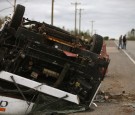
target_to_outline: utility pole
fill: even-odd
[[[78,9],[79,11],[79,35],[81,31],[81,16],[82,10],[83,10],[85,9],[80,9],[82,8]]]
[[[16,4],[16,0],[14,0],[14,6],[13,4],[14,10],[15,13]]]
[[[75,27],[74,32],[75,30],[75,36],[76,34],[76,21],[77,9],[77,5],[82,4],[80,3],[74,2],[76,3],[72,3],[70,4],[75,5]]]
[[[51,25],[53,25],[54,13],[54,0],[52,0],[52,6],[51,19]]]
[[[91,22],[90,20],[91,24],[91,37],[93,34],[93,23],[96,22],[92,20]]]
[[[94,30],[94,34],[97,34],[97,30]]]

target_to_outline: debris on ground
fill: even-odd
[[[108,92],[100,91],[99,91],[96,96],[94,102],[107,102],[112,103],[110,102],[114,103],[115,101],[115,103],[124,102],[135,102],[135,95],[133,94],[127,93],[124,91],[120,92],[122,93],[116,94],[112,94]]]

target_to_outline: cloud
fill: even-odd
[[[84,11],[82,11],[82,24],[81,26],[83,31],[87,30],[91,31],[91,20],[94,20],[94,31],[95,29],[99,35],[105,36],[107,35],[111,37],[116,37],[118,38],[121,34],[125,34],[130,30],[135,27],[135,0],[77,0],[77,2],[82,3],[77,7],[82,9],[83,7]],[[40,21],[44,21],[50,24],[51,20],[51,0],[17,0],[17,3],[22,3],[26,8],[25,17],[27,17],[30,19],[32,19]],[[63,26],[68,29],[74,29],[74,9],[75,9],[74,5],[70,4],[76,2],[76,0],[55,0],[54,5],[54,25],[61,27],[63,27]],[[7,1],[3,0],[1,0],[0,3],[0,9],[8,7],[10,7],[10,5]],[[9,14],[13,11],[13,9],[9,9],[2,12],[0,12],[0,16],[5,16]],[[78,27],[78,14],[77,16],[77,29]]]

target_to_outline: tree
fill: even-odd
[[[0,18],[0,29],[2,25],[4,21],[4,19],[3,18]]]
[[[109,38],[110,37],[106,36],[105,35],[104,40],[108,40]]]
[[[128,37],[127,35],[128,40],[135,40],[135,29],[130,29],[132,30],[128,32]]]
[[[135,29],[132,29],[131,32],[132,36],[135,36]]]

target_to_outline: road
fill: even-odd
[[[108,87],[110,87],[110,85],[111,84],[105,83],[104,82],[107,82],[106,81],[110,83],[110,82],[114,82],[114,87],[113,85],[112,89],[109,89],[109,92],[113,93],[117,93],[119,92],[120,94],[120,91],[124,91],[128,93],[135,93],[135,85],[133,85],[135,80],[135,64],[132,62],[133,61],[135,60],[135,45],[132,44],[135,44],[135,42],[128,41],[127,48],[126,50],[118,50],[116,45],[117,43],[117,41],[109,41],[107,44],[107,50],[109,54],[111,61],[109,67],[108,76],[105,80],[104,79],[103,86],[104,88],[102,89],[107,90],[107,88],[106,86],[109,85]],[[112,78],[110,79],[108,79],[109,76],[110,77]],[[113,81],[112,77],[113,78],[115,79]],[[133,60],[131,61],[131,58]]]
[[[127,54],[128,52],[135,61],[135,41],[128,41],[127,44]]]
[[[135,62],[134,64],[135,58],[135,41],[128,41],[126,50],[118,50],[117,45],[118,41],[108,41],[106,42],[107,46],[107,51],[111,60],[106,77],[102,83],[102,84],[100,89],[105,92],[109,92],[112,95],[120,95],[125,96],[125,98],[121,97],[122,98],[117,98],[113,101],[111,102],[97,103],[98,107],[94,109],[94,111],[82,113],[75,113],[71,115],[135,115],[135,108],[131,107],[133,106],[128,106],[129,104],[131,105],[131,103],[135,104]],[[128,96],[131,95],[133,96]],[[123,93],[124,91],[124,95]]]

